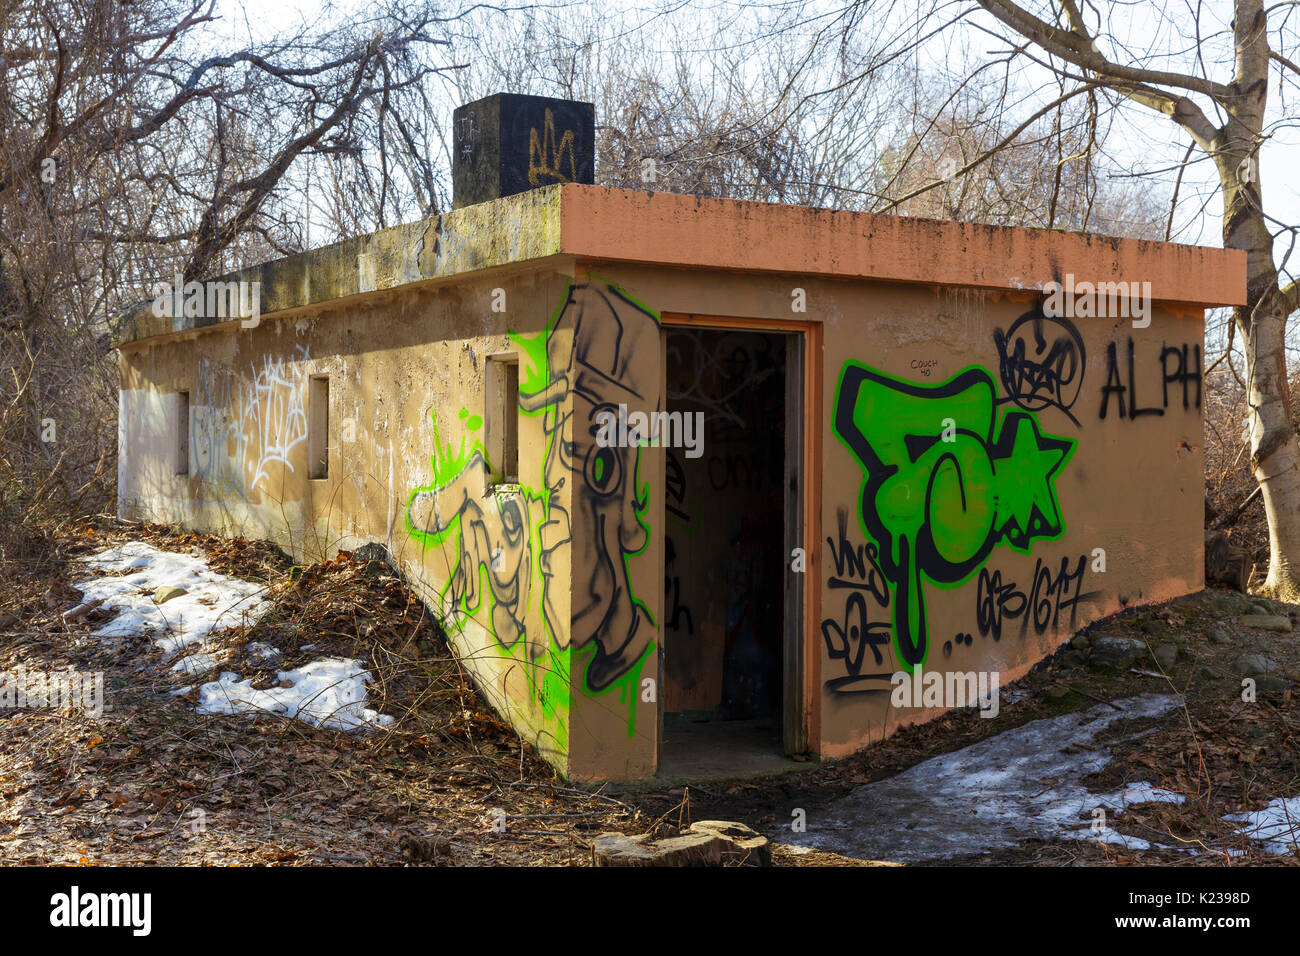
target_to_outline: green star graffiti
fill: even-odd
[[[900,380],[852,360],[844,365],[838,382],[833,431],[865,470],[859,514],[864,531],[877,543],[882,571],[893,586],[892,617],[894,641],[900,662],[909,671],[926,660],[928,645],[925,586],[958,587],[975,574],[999,542],[1028,554],[1035,539],[1057,540],[1066,530],[1053,484],[1073,453],[1076,441],[1040,432],[1035,415],[1019,410],[999,417],[994,379],[986,369],[972,365],[941,384],[925,385]]]

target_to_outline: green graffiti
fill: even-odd
[[[520,351],[519,372],[519,391],[521,395],[533,395],[546,393],[551,383],[551,371],[548,359],[548,344],[571,297],[572,283],[566,283],[565,291],[547,323],[546,327],[537,333],[525,334],[509,329],[508,338]],[[540,409],[526,409],[521,402],[521,411],[527,414],[536,414]]]
[[[628,738],[635,737],[637,704],[641,686],[641,673],[647,661],[652,659],[657,649],[657,643],[652,640],[627,671],[616,680],[598,691],[587,688],[586,692],[593,697],[605,696],[617,690],[620,706],[626,707],[627,712],[626,725]],[[588,654],[588,659],[583,665],[584,673],[594,655],[596,646],[589,644],[582,652]]]
[[[1065,530],[1053,483],[1072,455],[1076,441],[1040,432],[1035,415],[1018,410],[999,417],[994,380],[988,371],[975,365],[936,385],[911,384],[851,360],[843,367],[837,389],[833,431],[865,470],[859,513],[864,531],[877,543],[882,571],[893,586],[893,633],[898,657],[907,671],[925,662],[928,648],[925,584],[948,588],[960,586],[981,567],[995,546],[1004,542],[1011,548],[1028,554],[1034,539],[1056,540]]]
[[[411,520],[412,504],[422,496],[438,493],[441,489],[449,487],[470,468],[472,462],[478,459],[486,461],[481,442],[471,442],[463,435],[458,446],[455,450],[450,443],[443,443],[438,427],[436,415],[431,415],[434,435],[434,450],[430,457],[431,482],[414,489],[408,499],[406,513],[406,524],[408,533],[425,547],[441,544],[459,521],[459,513],[441,526],[430,529],[418,525]]]
[[[629,735],[634,735],[639,674],[654,650],[654,615],[633,589],[630,561],[648,548],[650,487],[643,474],[640,448],[603,448],[594,440],[593,420],[599,410],[622,403],[653,408],[658,396],[658,363],[640,358],[659,343],[659,317],[609,282],[570,285],[543,329],[529,334],[507,331],[519,357],[519,413],[541,421],[529,427],[542,437],[539,476],[522,454],[520,467],[541,479],[531,486],[522,473],[517,493],[483,495],[491,478],[482,442],[463,436],[457,449],[443,442],[436,429],[431,481],[412,492],[407,504],[406,526],[413,539],[448,554],[446,582],[439,597],[457,628],[470,617],[490,633],[508,656],[522,650],[532,698],[567,750],[569,729],[562,715],[570,709],[571,663],[580,666],[582,692],[595,696],[617,688],[628,709]],[[573,543],[570,507],[580,514],[588,539]],[[467,432],[482,429],[482,419],[461,408],[458,416]],[[590,570],[586,580],[573,580],[574,547]],[[588,655],[575,663],[571,651]]]

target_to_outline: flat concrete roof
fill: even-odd
[[[261,315],[272,315],[429,282],[546,260],[639,263],[668,267],[902,282],[993,291],[1033,292],[1054,279],[1099,282],[1150,282],[1153,302],[1196,309],[1246,304],[1246,257],[1243,251],[1045,230],[993,226],[570,184],[533,190],[326,246],[219,277],[213,281],[260,282]],[[236,326],[239,320],[212,316],[158,317],[146,301],[130,311],[119,346],[221,324]]]

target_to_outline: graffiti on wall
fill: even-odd
[[[1022,409],[1035,412],[1048,408],[1057,408],[1077,426],[1079,422],[1071,410],[1081,394],[1086,361],[1086,351],[1081,335],[1073,324],[1063,317],[1049,317],[1036,309],[1021,316],[1004,332],[1000,327],[994,331],[994,343],[998,355],[1000,379],[1006,395],[1001,401],[1014,403]]]
[[[1181,393],[1181,406],[1184,410],[1201,408],[1202,366],[1200,343],[1171,346],[1163,343],[1158,354],[1144,357],[1143,362],[1146,368],[1158,367],[1160,380],[1160,403],[1145,405],[1139,395],[1137,370],[1139,361],[1134,340],[1129,337],[1121,353],[1120,343],[1109,342],[1106,352],[1106,376],[1101,391],[1099,419],[1105,420],[1113,405],[1120,419],[1136,420],[1144,416],[1163,416],[1170,406],[1172,385],[1175,398]]]
[[[435,454],[430,458],[435,482],[416,491],[408,502],[408,528],[423,545],[440,545],[449,540],[455,549],[442,595],[446,606],[469,609],[489,608],[492,633],[503,648],[512,649],[526,634],[524,603],[531,587],[530,532],[534,524],[527,512],[537,499],[525,494],[483,496],[483,491],[491,481],[491,473],[480,442],[468,446],[465,439],[455,453],[441,444],[435,428]],[[537,661],[545,651],[534,644],[529,650],[528,660]],[[479,593],[484,586],[489,594]]]
[[[932,642],[926,604],[928,588],[959,588],[977,575],[973,627],[942,642],[944,656],[979,637],[999,641],[1007,631],[1022,637],[1075,628],[1080,607],[1102,592],[1084,589],[1091,562],[1089,554],[1039,555],[1023,580],[988,561],[997,544],[1028,555],[1036,542],[1060,540],[1066,530],[1054,486],[1072,456],[1077,441],[1042,431],[1038,415],[1059,412],[1078,428],[1087,354],[1079,330],[1068,319],[1033,309],[992,334],[999,379],[975,365],[936,385],[904,380],[851,360],[842,369],[833,412],[833,431],[865,472],[858,512],[866,541],[852,542],[842,512],[838,539],[826,538],[835,573],[827,582],[828,593],[845,592],[845,601],[821,625],[829,657],[844,669],[826,685],[839,693],[877,693],[889,676],[882,651],[892,638],[898,662],[908,671],[925,662]],[[1170,409],[1199,410],[1202,400],[1202,357],[1199,343],[1140,344],[1129,338],[1105,345],[1103,373],[1090,386],[1099,420],[1136,421],[1164,416]],[[913,361],[912,367],[929,378],[929,363]]]
[[[531,186],[539,186],[557,182],[576,182],[578,178],[576,167],[574,131],[566,129],[557,139],[556,125],[552,109],[546,108],[544,112],[543,130],[540,137],[536,127],[529,130],[529,154],[528,181]],[[565,164],[567,158],[567,171]]]
[[[1030,626],[1038,636],[1063,624],[1073,631],[1080,604],[1098,595],[1098,591],[1083,592],[1082,587],[1088,567],[1088,557],[1080,554],[1076,560],[1063,556],[1058,565],[1039,556],[1027,585],[1023,586],[1012,580],[1005,579],[1001,570],[982,568],[979,574],[976,601],[976,620],[979,633],[1000,641],[1006,622],[1020,621],[1020,634],[1025,636]]]
[[[831,660],[841,660],[845,673],[828,681],[828,687],[837,693],[888,693],[892,672],[880,669],[884,664],[883,648],[890,643],[889,590],[874,542],[856,543],[849,537],[848,516],[845,508],[837,511],[838,539],[827,536],[834,572],[827,582],[827,588],[837,596],[842,592],[842,616],[824,619],[820,627]]]
[[[649,486],[641,474],[640,447],[604,447],[595,440],[602,415],[613,408],[657,406],[657,364],[632,359],[658,347],[658,316],[611,284],[595,281],[571,287],[544,332],[533,336],[510,334],[520,353],[519,412],[540,420],[542,443],[541,468],[531,477],[521,471],[519,488],[502,495],[490,491],[491,469],[481,440],[464,436],[455,451],[435,435],[431,482],[412,491],[405,514],[408,531],[425,548],[440,548],[448,564],[429,563],[443,580],[442,607],[454,619],[472,619],[487,630],[506,655],[523,646],[546,710],[568,707],[569,651],[591,654],[583,670],[583,691],[597,695],[616,689],[628,710],[628,734],[635,733],[635,701],[641,667],[654,650],[655,620],[632,586],[629,562],[649,545]],[[562,617],[562,588],[567,588],[573,568],[570,619]],[[574,514],[585,531],[581,542],[573,542]]]
[[[833,431],[865,471],[859,513],[864,530],[875,545],[880,571],[892,587],[891,622],[897,659],[908,671],[927,660],[929,638],[926,605],[927,586],[956,587],[973,577],[999,543],[1027,554],[1036,540],[1056,540],[1066,529],[1056,498],[1055,481],[1072,454],[1076,441],[1042,432],[1032,411],[999,412],[995,384],[988,370],[972,365],[941,384],[925,385],[901,380],[852,360],[842,368],[834,405]]]
[[[197,474],[203,479],[226,486],[239,480],[248,494],[270,479],[272,466],[279,465],[292,474],[294,450],[307,439],[306,393],[311,357],[307,346],[299,346],[289,358],[266,355],[249,365],[249,374],[243,375],[226,365],[203,358],[199,361],[194,418],[194,455]]]

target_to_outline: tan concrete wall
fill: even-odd
[[[569,484],[562,479],[559,425],[569,420],[571,399],[556,388],[519,417],[519,485],[491,491],[485,449],[485,364],[490,356],[513,355],[520,361],[520,391],[547,388],[548,370],[529,364],[544,353],[546,330],[570,280],[553,273],[507,276],[378,298],[328,312],[265,319],[256,329],[233,328],[122,348],[120,513],[124,516],[275,540],[304,562],[372,541],[384,542],[431,608],[442,609],[453,646],[490,699],[553,764],[567,771],[569,743]],[[308,479],[308,381],[328,375],[330,435],[328,478]],[[191,406],[190,475],[178,477],[173,462],[172,392],[189,390]]]
[[[1199,374],[1179,377],[1186,347],[1187,372],[1197,369],[1204,314],[1155,308],[1149,328],[1133,328],[1129,319],[1025,320],[1041,297],[955,291],[923,286],[676,271],[606,263],[588,266],[662,312],[822,322],[824,336],[820,474],[821,540],[808,543],[821,619],[817,641],[819,750],[825,757],[846,754],[907,724],[935,717],[943,708],[898,708],[891,703],[892,675],[918,663],[923,671],[996,672],[1002,684],[1016,679],[1086,624],[1130,605],[1162,600],[1203,587],[1201,518],[1203,490]],[[870,486],[866,458],[873,453],[900,473],[880,487]],[[860,367],[867,374],[863,390],[842,383],[847,371]],[[791,313],[795,287],[806,293],[806,313]],[[905,435],[927,437],[908,462]],[[953,442],[941,441],[950,424]]]

